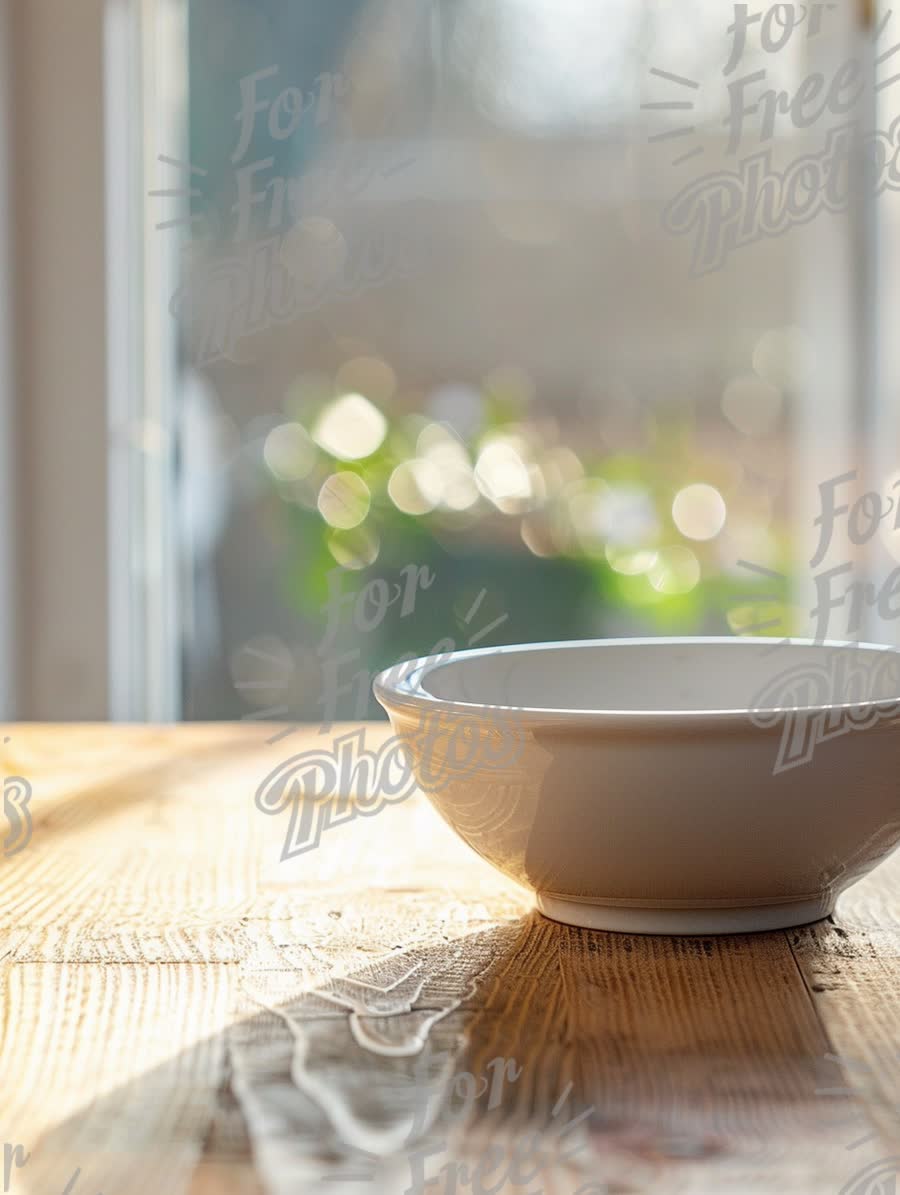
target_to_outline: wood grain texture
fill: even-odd
[[[302,1191],[402,1193],[428,1174],[427,1192],[763,1192],[871,1195],[900,1152],[900,856],[846,894],[834,919],[801,930],[727,938],[673,939],[597,933],[557,925],[532,912],[530,898],[469,853],[419,796],[327,830],[318,849],[281,861],[288,815],[265,816],[253,804],[259,783],[283,759],[337,738],[302,728],[272,746],[269,726],[4,727],[0,771],[30,780],[35,831],[27,849],[0,864],[0,1145],[21,1143],[32,1157],[11,1175],[9,1191],[60,1195],[78,1171],[68,1194],[285,1195]]]

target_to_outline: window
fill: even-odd
[[[855,470],[846,494],[890,494],[896,439],[890,396],[895,366],[884,350],[895,288],[873,241],[892,247],[893,190],[877,200],[848,185],[839,211],[818,210],[805,160],[841,148],[842,125],[891,129],[891,87],[855,97],[846,61],[886,82],[892,27],[852,8],[766,6],[742,28],[731,6],[598,0],[336,0],[328,5],[278,0],[99,0],[71,32],[91,53],[65,77],[48,59],[42,73],[71,111],[51,137],[43,109],[15,117],[36,143],[26,170],[65,174],[57,143],[68,119],[103,152],[76,188],[84,206],[99,188],[107,247],[101,338],[70,275],[64,305],[105,362],[101,418],[109,423],[108,500],[38,500],[31,526],[59,544],[100,514],[112,530],[95,614],[86,583],[71,621],[57,596],[59,643],[30,663],[36,706],[50,712],[49,673],[86,627],[109,628],[105,701],[115,716],[326,720],[375,714],[368,678],[400,656],[452,645],[649,634],[784,634],[812,629],[821,483]],[[34,365],[53,328],[33,326],[25,369],[36,389],[26,422],[34,452],[63,398],[64,361]],[[842,519],[825,564],[851,558],[863,577],[886,576],[896,563],[889,520],[865,543]],[[835,609],[828,635],[896,638],[889,603],[862,602],[855,629],[849,604]],[[51,10],[38,0],[12,31],[39,66]],[[50,193],[32,219],[26,251],[50,265],[37,230],[54,226]],[[53,551],[47,546],[25,587],[51,592]],[[105,52],[104,105],[85,80]],[[727,206],[740,177],[743,231]],[[799,216],[783,206],[788,178]]]

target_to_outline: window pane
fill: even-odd
[[[402,656],[504,642],[640,634],[788,633],[807,617],[792,605],[792,577],[813,528],[797,523],[793,488],[803,470],[809,394],[833,394],[828,442],[846,448],[846,414],[856,362],[847,218],[827,212],[772,236],[781,215],[762,175],[742,182],[743,232],[715,180],[760,153],[769,172],[785,171],[827,133],[823,124],[803,128],[775,101],[734,80],[765,69],[764,88],[793,94],[821,55],[841,48],[842,33],[750,25],[745,46],[713,0],[677,6],[609,0],[337,0],[327,5],[276,0],[190,0],[186,102],[190,164],[170,164],[171,187],[193,190],[167,245],[178,244],[180,279],[172,304],[181,342],[179,501],[184,574],[184,706],[186,717],[350,718],[378,713],[369,695],[371,674]]]

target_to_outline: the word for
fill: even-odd
[[[241,125],[238,143],[231,157],[233,163],[238,164],[247,153],[257,124],[257,117],[264,113],[269,137],[278,143],[287,140],[297,132],[305,116],[315,110],[315,123],[320,126],[327,121],[334,111],[336,102],[345,98],[350,92],[349,80],[342,74],[322,73],[315,79],[313,88],[305,92],[291,85],[274,94],[272,86],[267,88],[268,96],[261,98],[259,85],[276,77],[279,69],[276,64],[243,77],[240,81],[241,108],[234,118]]]
[[[354,716],[361,719],[366,718],[374,674],[367,670],[358,670],[350,681],[339,683],[339,674],[344,667],[358,662],[362,653],[359,647],[338,655],[331,652],[346,606],[353,605],[352,623],[358,632],[371,633],[383,623],[389,609],[400,600],[400,618],[406,618],[414,612],[419,591],[429,589],[436,577],[425,565],[419,566],[411,563],[401,570],[402,583],[389,584],[382,578],[371,581],[362,590],[343,592],[345,570],[333,569],[328,576],[329,596],[323,608],[327,616],[326,627],[318,649],[322,662],[324,692],[319,702],[325,711],[320,732],[327,733],[336,717],[338,699],[343,694],[354,694]],[[432,659],[453,650],[452,640],[441,640],[428,656]],[[416,657],[410,652],[394,666],[401,671],[396,679],[403,679],[403,668]]]
[[[858,497],[852,504],[848,501],[840,504],[836,503],[836,490],[842,486],[848,486],[857,481],[858,471],[854,470],[828,479],[819,486],[821,510],[813,525],[820,528],[820,537],[816,551],[810,562],[811,567],[817,567],[824,559],[832,543],[836,519],[840,516],[847,516],[847,532],[851,542],[858,546],[868,543],[876,533],[883,522],[897,509],[893,530],[900,530],[900,511],[894,498],[889,498],[885,501],[877,492],[870,491]],[[900,486],[899,479],[892,487],[896,491]]]
[[[402,581],[390,584],[383,578],[374,579],[357,591],[344,591],[345,570],[337,568],[328,573],[329,595],[321,611],[327,615],[326,627],[318,650],[322,655],[333,643],[343,618],[345,610],[352,606],[352,626],[361,633],[371,633],[382,624],[390,608],[400,601],[399,617],[403,619],[414,613],[419,592],[430,588],[436,578],[426,565],[410,564],[399,571]]]
[[[797,6],[791,3],[777,3],[763,11],[750,12],[749,3],[734,4],[735,19],[727,32],[732,38],[732,51],[723,73],[728,76],[742,59],[746,47],[748,30],[755,24],[760,23],[760,43],[763,51],[770,54],[779,52],[788,42],[796,29],[805,24],[807,38],[811,39],[821,32],[825,13],[836,8],[836,3],[814,3],[804,6]]]
[[[487,1111],[492,1111],[500,1107],[504,1096],[506,1083],[515,1083],[523,1072],[514,1059],[495,1057],[485,1068],[490,1074],[490,1079],[484,1074],[477,1079],[468,1071],[456,1073],[450,1082],[441,1092],[430,1092],[423,1087],[421,1071],[417,1066],[416,1077],[417,1095],[415,1101],[413,1122],[407,1141],[411,1145],[431,1123],[433,1118],[431,1105],[435,1096],[444,1101],[444,1118],[442,1123],[450,1124],[465,1123],[473,1111],[477,1101],[488,1093]]]
[[[33,829],[32,817],[29,804],[32,794],[31,784],[22,777],[8,777],[3,784],[3,813],[9,830],[2,842],[4,857],[10,857],[25,849],[31,840]]]
[[[838,651],[830,653],[828,664],[809,663],[789,668],[768,682],[751,703],[751,721],[758,727],[765,728],[782,725],[782,732],[774,772],[778,773],[809,763],[817,745],[856,731],[870,729],[879,722],[900,718],[900,700],[885,695],[900,694],[900,652],[885,648],[874,663],[869,652]]]

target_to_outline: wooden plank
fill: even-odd
[[[76,1191],[145,1194],[183,1191],[199,1159],[212,1121],[218,1092],[224,1073],[224,1031],[228,1018],[232,969],[221,965],[17,964],[0,968],[2,1020],[0,1042],[0,1073],[3,1077],[3,1140],[22,1144],[31,1156],[16,1178],[24,1191],[61,1193],[77,1169],[82,1171]]]
[[[900,890],[900,856],[896,854],[841,897],[834,918],[787,934],[798,964],[820,1016],[828,1026],[832,1046],[823,1087],[841,1096],[848,1093],[859,1101],[856,1110],[839,1129],[845,1155],[839,1173],[850,1174],[860,1170],[859,1155],[865,1150],[887,1163],[883,1182],[900,1181],[900,1161],[895,1168],[888,1161],[900,1157],[900,912],[897,895]],[[873,1126],[878,1135],[874,1142],[868,1137]]]

